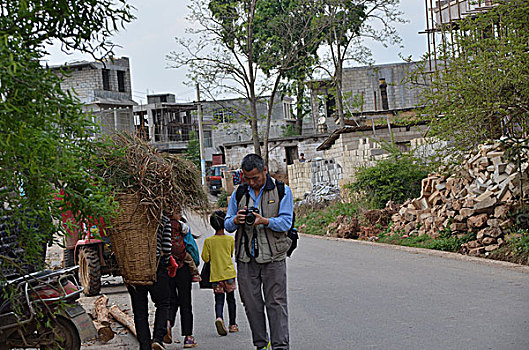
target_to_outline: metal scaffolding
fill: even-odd
[[[428,60],[429,58],[428,67],[430,72],[438,71],[438,47],[449,48],[454,55],[457,51],[457,47],[455,47],[454,36],[459,29],[459,21],[467,17],[490,10],[499,1],[487,0],[425,0],[426,29],[421,34],[427,34]]]

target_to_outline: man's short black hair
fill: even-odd
[[[221,210],[217,210],[211,214],[210,219],[210,223],[213,228],[217,231],[224,229],[224,221],[226,214]]]
[[[264,171],[265,164],[263,158],[260,156],[256,154],[247,154],[243,159],[241,164],[241,168],[245,171],[253,171],[251,170],[256,169],[260,172]]]

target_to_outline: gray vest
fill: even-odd
[[[265,227],[264,225],[252,226],[244,224],[239,226],[236,233],[235,252],[236,260],[243,262],[250,262],[251,258],[248,255],[245,248],[246,242],[251,250],[251,241],[254,234],[254,229],[256,229],[259,254],[254,260],[258,263],[266,263],[280,261],[286,259],[286,253],[290,247],[291,241],[287,236],[287,232],[277,232]],[[271,177],[267,176],[267,180],[261,197],[261,201],[258,206],[254,205],[259,208],[259,214],[266,218],[277,217],[279,212],[279,194],[275,182]],[[246,193],[238,203],[238,210],[243,209],[246,204]],[[253,205],[253,200],[249,198],[249,207]],[[246,237],[244,237],[243,229],[246,233]]]

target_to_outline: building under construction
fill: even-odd
[[[141,104],[134,107],[134,122],[137,134],[144,139],[149,141],[157,148],[163,151],[174,153],[186,152],[192,131],[198,131],[198,122],[194,114],[198,106],[194,103],[177,103],[174,94],[164,93],[162,94],[147,95],[147,104]]]
[[[83,109],[90,112],[95,121],[100,127],[100,133],[108,135],[117,131],[134,132],[133,117],[133,107],[137,104],[132,100],[131,77],[129,59],[124,57],[98,61],[78,61],[50,67],[54,71],[62,77],[61,88],[65,91],[69,91],[76,96],[83,105]]]
[[[429,70],[433,71],[438,69],[438,56],[439,48],[443,47],[452,46],[453,51],[454,37],[459,28],[458,22],[467,17],[475,15],[490,10],[499,1],[485,0],[425,0],[426,29],[423,33],[427,35],[427,43],[429,62]]]

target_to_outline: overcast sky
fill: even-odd
[[[129,24],[112,38],[113,42],[121,46],[115,49],[116,56],[126,56],[130,58],[133,95],[134,100],[140,103],[146,103],[146,93],[174,93],[179,101],[195,101],[195,89],[184,84],[187,79],[185,68],[169,69],[166,57],[172,50],[178,50],[175,38],[185,35],[185,29],[191,25],[186,19],[188,11],[187,6],[191,0],[132,0],[128,2],[137,8],[134,12],[137,19]],[[411,55],[413,59],[419,59],[426,49],[426,37],[417,33],[425,28],[425,13],[423,0],[401,0],[401,11],[409,22],[397,28],[403,40],[404,49],[393,47],[384,48],[379,44],[374,44],[371,48],[376,64],[402,62],[399,53],[406,57]],[[74,54],[68,55],[64,53],[56,46],[49,48],[50,54],[47,58],[50,65],[60,64],[74,60],[82,59],[91,60],[91,57]]]

